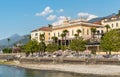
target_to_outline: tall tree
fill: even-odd
[[[35,40],[31,40],[25,45],[24,49],[25,47],[25,52],[28,53],[32,53],[32,56],[34,52],[38,51],[38,42]]]
[[[9,38],[7,39],[8,43],[8,47],[10,44],[11,39]]]
[[[78,37],[80,36],[78,34],[74,34],[76,40]]]
[[[72,43],[71,41],[70,46],[71,50],[75,50],[76,52],[80,51],[84,51],[86,48],[86,41],[83,40],[83,38],[78,38],[80,39],[76,39],[72,40]]]
[[[58,50],[58,45],[56,44],[48,44],[46,50],[49,52],[53,52],[57,50]]]
[[[40,42],[38,46],[39,50],[39,55],[40,53],[41,52],[45,52],[46,46],[47,45],[43,42]]]
[[[105,34],[102,38],[100,44],[101,47],[104,51],[109,52],[110,55],[112,51],[119,51],[120,49],[120,29],[114,29],[112,30],[108,31],[110,32],[105,33]]]
[[[45,34],[40,34],[40,41],[43,42],[45,41]]]
[[[51,28],[54,26],[50,24],[49,25],[48,23],[48,27]]]
[[[66,41],[67,35],[68,32],[69,34],[69,31],[65,29],[64,31],[63,29],[63,32],[65,36],[65,45],[67,45]]]
[[[39,46],[39,50],[45,52],[46,45],[45,44],[45,34],[43,33],[44,34],[40,34],[40,41]]]
[[[61,45],[63,45],[64,37],[66,36],[63,32],[61,35],[62,40],[61,41]]]
[[[58,38],[55,36],[53,36],[52,39],[54,44],[57,44]]]
[[[106,31],[107,33],[108,31],[110,28],[110,27],[107,23],[107,25],[105,25]]]
[[[78,37],[81,35],[79,35],[82,31],[80,29],[76,29],[78,30],[76,31],[78,35]]]

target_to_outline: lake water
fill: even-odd
[[[12,66],[0,65],[0,77],[82,77],[76,74],[70,73],[57,72],[53,71],[46,71],[34,70],[21,68],[14,66]]]
[[[37,70],[27,69],[26,69],[14,66],[0,65],[0,77],[112,77],[110,76],[100,76],[96,75],[98,76],[92,75],[78,74],[73,73],[69,73],[54,71]],[[118,75],[117,77],[119,77]]]

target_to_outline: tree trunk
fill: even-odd
[[[109,55],[111,55],[111,51],[109,51]]]

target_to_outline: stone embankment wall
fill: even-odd
[[[14,55],[16,54],[0,54],[0,61],[15,61],[16,60],[20,62],[21,63],[27,63],[32,64],[30,63],[35,64],[49,64],[47,63],[52,64],[103,64],[116,65],[120,65],[120,60],[117,58],[73,58],[59,57],[54,58],[50,57],[46,58],[40,57],[42,58],[38,57],[37,58],[33,57],[35,58],[31,57],[19,58]]]
[[[15,56],[16,55],[10,54],[0,54],[0,60],[4,60],[8,61],[12,60],[11,61],[16,59]]]
[[[89,58],[84,59],[86,58],[22,58],[18,60],[21,62],[19,63],[28,63],[32,64],[30,63],[35,64],[49,64],[47,63],[52,64],[103,64],[116,65],[120,65],[120,60],[118,59],[111,59],[105,58],[107,59],[103,58],[105,59],[97,59],[93,58],[95,59]]]

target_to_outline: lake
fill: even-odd
[[[4,65],[0,65],[0,77],[120,77],[118,76],[107,76],[93,75],[80,74],[72,73],[62,72],[56,71],[52,71],[38,70],[28,69],[22,68],[15,66]]]
[[[45,71],[41,70],[38,70],[26,69],[14,66],[0,65],[0,77],[81,77],[79,74],[69,73],[54,71],[47,71],[43,70]]]

